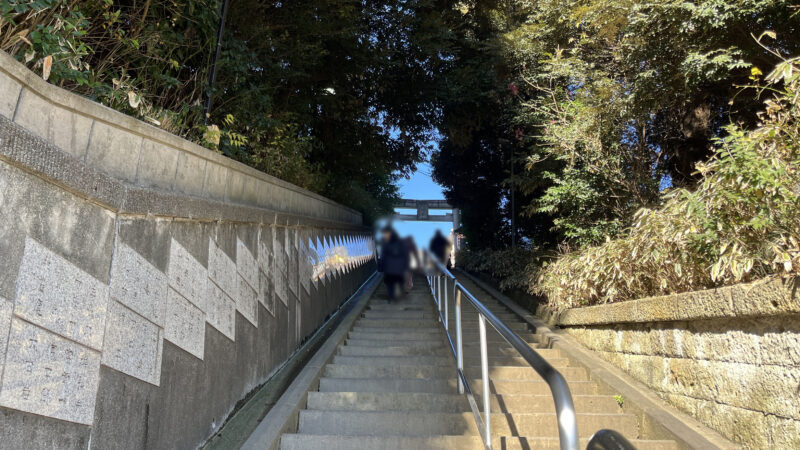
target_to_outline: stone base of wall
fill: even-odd
[[[713,290],[570,310],[555,314],[540,308],[539,315],[557,324],[588,348],[648,386],[671,404],[688,413],[735,442],[754,449],[779,449],[800,448],[800,300],[795,293],[794,285],[781,280],[770,280]]]

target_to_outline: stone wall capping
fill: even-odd
[[[228,187],[229,176],[225,174],[224,185],[214,184],[203,188],[204,192],[211,192],[215,198],[222,200],[252,200],[254,191],[263,192],[265,188],[246,185],[237,181],[254,179],[263,184],[287,190],[284,197],[294,196],[309,198],[332,207],[352,222],[360,219],[360,213],[317,194],[284,181],[181,138],[166,131],[58,87],[47,82],[5,52],[0,52],[0,86],[5,90],[0,101],[0,114],[13,120],[20,112],[16,103],[20,95],[34,94],[52,106],[51,114],[61,117],[63,112],[72,113],[79,120],[88,119],[93,122],[91,132],[87,126],[85,131],[93,135],[107,128],[112,130],[106,133],[109,139],[130,139],[127,135],[133,135],[148,146],[161,144],[167,149],[179,151],[179,159],[185,159],[187,154],[207,162],[206,179],[210,168],[225,172],[230,171],[237,182]],[[131,182],[136,178],[136,165],[132,171],[128,165],[132,161],[122,160],[132,155],[126,153],[114,151],[92,142],[94,135],[89,142],[88,160],[112,157],[109,167],[103,167]],[[39,134],[50,139],[54,131],[38,130]],[[164,174],[155,174],[156,180],[147,182],[163,183]],[[78,156],[77,150],[68,145],[65,150]],[[233,198],[224,198],[226,191],[239,197]],[[70,143],[76,142],[74,136]],[[48,122],[53,120],[48,115]],[[96,130],[99,124],[101,130]]]
[[[553,311],[545,306],[540,306],[537,314],[541,317],[548,317],[552,323],[562,326],[579,326],[635,323],[687,321],[737,317],[737,318],[800,314],[800,296],[796,292],[799,285],[797,281],[775,277],[762,280],[712,289],[599,305],[570,309],[562,311]]]
[[[77,195],[100,205],[114,212],[126,215],[140,215],[190,219],[195,220],[244,222],[249,223],[295,225],[308,223],[318,226],[347,229],[364,229],[361,224],[338,221],[334,218],[327,219],[282,213],[259,207],[233,203],[192,196],[181,192],[159,190],[125,183],[73,157],[42,138],[33,135],[0,114],[0,159],[27,172],[33,173]],[[27,151],[36,146],[37,152]]]

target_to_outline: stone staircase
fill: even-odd
[[[316,391],[309,391],[306,407],[299,412],[297,433],[282,435],[281,448],[285,450],[394,449],[482,449],[483,445],[466,396],[457,394],[456,365],[424,278],[419,278],[409,295],[389,305],[382,288],[375,294],[330,363],[325,368]],[[489,343],[493,445],[494,449],[558,449],[559,445],[555,408],[548,386],[489,325],[487,338]],[[574,366],[556,350],[543,348],[539,336],[530,332],[527,325],[476,285],[463,280],[464,285],[493,312],[563,374],[569,382],[578,415],[578,425],[583,447],[595,431],[608,428],[621,432],[639,449],[677,449],[675,442],[641,440],[638,416],[624,413],[612,395],[601,395],[583,367]],[[464,366],[478,405],[482,405],[478,337],[477,312],[467,305],[463,312]],[[451,305],[451,328],[455,321]]]

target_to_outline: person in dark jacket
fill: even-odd
[[[395,300],[397,289],[403,284],[405,275],[410,266],[410,257],[408,249],[404,242],[400,238],[392,227],[387,227],[382,230],[383,240],[381,250],[380,268],[384,275],[384,281],[388,290],[388,300],[390,303]]]
[[[430,251],[441,263],[445,263],[445,259],[449,250],[450,243],[444,236],[441,231],[442,230],[437,230],[433,238],[430,243]]]

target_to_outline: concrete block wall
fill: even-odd
[[[271,176],[178,137],[158,128],[66,91],[48,83],[7,54],[0,51],[0,114],[88,165],[128,184],[236,204],[270,209],[307,217],[361,225],[361,214],[321,196]]]
[[[688,413],[733,441],[753,449],[779,449],[800,448],[800,300],[793,282],[774,279],[718,289],[568,310],[555,314],[540,307],[539,315],[560,326],[588,348],[645,384],[674,406]]]
[[[329,315],[375,271],[372,245],[357,212],[272,178],[49,85],[0,52],[0,448],[127,449],[196,448],[218,429],[239,400],[270,377]]]

